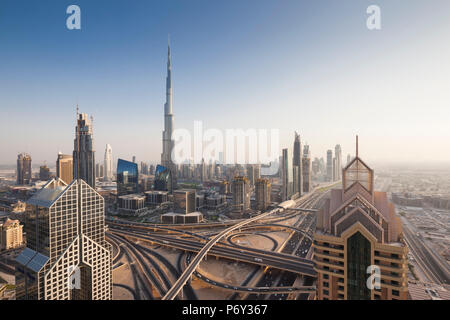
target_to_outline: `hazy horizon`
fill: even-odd
[[[194,121],[202,120],[205,128],[232,129],[280,129],[280,148],[292,147],[296,130],[309,145],[313,158],[326,157],[326,150],[341,144],[344,165],[348,154],[355,155],[355,135],[359,134],[359,155],[372,167],[382,164],[427,164],[446,167],[450,160],[450,125],[450,76],[450,22],[448,18],[450,1],[409,1],[408,5],[390,1],[319,1],[228,1],[214,2],[202,0],[159,2],[135,1],[130,5],[123,1],[76,1],[81,9],[81,30],[67,30],[65,22],[70,1],[47,1],[43,3],[7,0],[0,3],[0,60],[2,64],[0,75],[0,164],[14,165],[19,152],[30,152],[34,165],[45,163],[53,167],[58,152],[72,154],[75,129],[75,108],[94,117],[94,139],[97,162],[103,161],[105,144],[111,144],[115,163],[117,158],[158,163],[162,147],[163,113],[167,51],[167,36],[170,32],[172,50],[175,128],[192,129]],[[371,3],[381,6],[382,30],[370,32],[366,26],[366,9]]]

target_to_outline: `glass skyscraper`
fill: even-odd
[[[16,300],[112,300],[112,273],[111,246],[105,239],[104,199],[95,190],[82,180],[74,180],[68,185],[60,179],[56,178],[49,181],[46,185],[27,201],[27,209],[25,217],[25,231],[27,235],[27,247],[16,257]]]
[[[163,191],[170,191],[172,188],[171,182],[172,183],[171,171],[167,168],[163,166],[159,165],[157,165],[155,173],[154,186],[154,190]]]
[[[121,159],[118,159],[117,170],[117,194],[118,196],[136,193],[138,193],[139,189],[138,184],[138,167],[137,163],[135,163]]]

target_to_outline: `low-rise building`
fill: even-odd
[[[160,205],[169,201],[169,192],[167,191],[162,191],[152,190],[150,191],[146,191],[145,194],[146,199],[146,203],[152,205]]]
[[[144,195],[136,194],[128,194],[130,195],[126,195],[120,196],[118,198],[118,208],[121,213],[124,213],[129,214],[134,216],[139,215],[147,211],[147,209],[145,206],[145,201],[146,197]]]
[[[199,223],[203,220],[203,216],[202,213],[198,212],[192,212],[187,214],[170,212],[165,214],[161,215],[161,221],[162,223],[171,224],[184,224],[195,223]]]

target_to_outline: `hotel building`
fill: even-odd
[[[374,191],[374,172],[358,156],[358,150],[356,156],[343,170],[342,179],[342,189],[332,189],[330,195],[318,213],[316,231],[314,235],[314,265],[317,272],[317,298],[325,300],[375,300],[406,299],[408,288],[407,283],[408,261],[407,257],[408,249],[403,239],[401,222],[395,211],[394,205],[388,201],[387,193]],[[381,275],[380,280],[380,286],[374,286],[367,283],[369,278],[373,273],[367,271],[370,265],[378,267]]]

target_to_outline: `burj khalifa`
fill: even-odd
[[[161,155],[161,165],[165,167],[170,170],[171,174],[171,189],[176,187],[177,174],[176,170],[176,166],[172,160],[172,152],[174,145],[174,141],[172,140],[172,136],[174,124],[173,107],[173,94],[171,72],[172,71],[171,58],[170,44],[169,42],[168,49],[167,75],[166,82],[166,102],[164,106],[164,120],[163,143],[163,151]],[[171,192],[173,190],[168,190]]]

